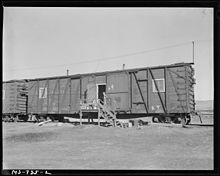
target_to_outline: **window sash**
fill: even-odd
[[[43,88],[39,88],[39,98],[47,98],[47,87]]]

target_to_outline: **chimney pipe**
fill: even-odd
[[[123,71],[125,68],[125,64],[123,64]]]

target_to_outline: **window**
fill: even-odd
[[[164,79],[154,79],[153,81],[152,79],[153,91],[154,92],[158,92],[157,89],[158,87],[159,92],[165,92],[165,84]],[[155,84],[155,82],[157,84],[157,88]]]
[[[39,98],[47,98],[47,88],[39,88]]]

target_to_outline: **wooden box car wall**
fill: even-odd
[[[167,80],[167,108],[169,113],[173,113],[177,112],[178,113],[185,112],[187,111],[186,106],[186,102],[182,100],[186,99],[186,94],[185,79],[184,81],[185,75],[184,68],[180,67],[173,67],[175,68],[170,68],[168,69]],[[181,74],[180,74],[176,71],[180,70],[182,71]],[[180,75],[179,77],[177,74],[177,73]],[[184,77],[182,78],[180,77]]]
[[[15,105],[16,101],[15,83],[4,83],[3,86],[3,113],[16,113],[16,109]]]
[[[191,66],[179,66],[177,67],[166,67],[158,69],[159,68],[152,69],[144,70],[139,71],[135,72],[136,80],[134,74],[135,73],[131,73],[132,95],[132,113],[146,113],[146,109],[147,108],[150,113],[164,113],[165,111],[168,113],[188,113],[195,110],[194,101],[194,97],[193,86],[192,81],[187,84],[188,80],[193,80],[192,75],[193,77]],[[160,92],[160,96],[157,91],[153,91],[153,86],[155,90],[155,86],[153,84],[153,79],[158,80],[164,80],[164,91]],[[146,105],[145,109],[143,102],[143,98]],[[137,81],[139,85],[138,89]],[[142,97],[140,96],[142,92]],[[188,78],[187,76],[188,73]]]
[[[28,107],[28,111],[29,113],[50,114],[63,114],[76,113],[79,111],[80,95],[80,79],[62,78],[58,78],[60,79],[53,79],[39,80],[30,81],[29,84],[29,92]]]

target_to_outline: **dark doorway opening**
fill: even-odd
[[[100,99],[103,103],[104,101],[104,97],[103,92],[106,92],[106,85],[104,84],[102,85],[98,85],[98,99]]]

